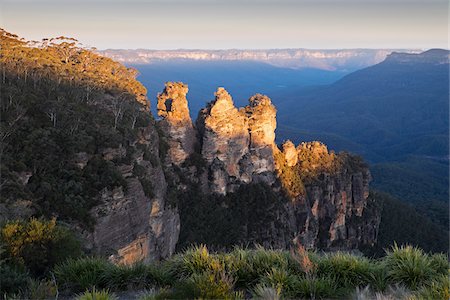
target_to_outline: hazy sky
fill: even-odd
[[[45,1],[33,0],[0,0],[0,26],[27,39],[41,40],[41,38],[64,35],[76,38],[85,45],[94,46],[100,49],[111,48],[131,48],[168,49],[188,48],[203,49],[254,48],[428,48],[436,47],[448,48],[448,19],[449,9],[447,0],[299,0],[146,0],[116,1],[98,0],[49,0]]]

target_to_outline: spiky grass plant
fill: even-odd
[[[350,288],[352,289],[359,286],[363,287],[372,283],[372,280],[377,279],[373,276],[375,271],[374,265],[366,258],[348,254],[339,252],[336,253],[328,254],[321,258],[318,264],[318,272],[319,276],[333,276],[341,286]]]
[[[293,291],[298,280],[296,276],[292,274],[289,274],[287,270],[283,269],[278,269],[272,268],[272,270],[265,275],[260,281],[262,285],[266,286],[271,287],[276,290],[279,295],[287,296],[291,295]]]
[[[118,300],[118,297],[114,294],[109,292],[109,290],[101,289],[103,290],[97,290],[94,286],[91,290],[87,290],[82,294],[77,296],[75,300]]]
[[[124,290],[134,288],[142,288],[146,287],[150,285],[146,277],[147,268],[143,263],[139,263],[132,265],[120,265],[108,264],[102,275],[101,281],[104,282],[106,287],[113,290]]]
[[[245,282],[244,286],[249,288],[254,286],[259,283],[262,278],[267,276],[273,269],[282,270],[288,270],[288,262],[285,255],[281,251],[271,250],[265,250],[261,247],[259,247],[254,250],[249,251],[248,255],[246,257],[246,262],[241,264],[241,268],[237,272],[237,277],[239,282]]]
[[[425,299],[446,300],[450,299],[450,279],[448,275],[441,275],[436,278],[428,285],[419,290],[416,296],[416,299]]]
[[[281,299],[281,297],[280,292],[276,289],[270,286],[267,286],[263,284],[259,284],[255,286],[255,287],[252,291],[252,298],[256,299],[267,300],[277,300]]]
[[[419,248],[410,246],[402,246],[400,247],[395,244],[390,251],[388,251],[384,261],[388,274],[390,280],[395,283],[403,284],[409,288],[415,290],[430,282],[438,276],[437,272],[434,268],[434,264],[428,255],[426,254]]]
[[[74,292],[78,292],[90,289],[95,286],[102,288],[106,288],[105,275],[108,270],[111,272],[112,264],[103,259],[97,258],[81,258],[77,259],[70,259],[64,263],[55,267],[54,272],[59,286],[63,288],[68,288]]]
[[[314,299],[324,299],[336,298],[341,297],[345,295],[344,291],[340,289],[335,279],[331,277],[314,277],[312,278],[302,278],[297,281],[296,282],[290,295],[289,294],[289,298],[293,298],[297,299],[299,298]]]

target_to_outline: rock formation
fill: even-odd
[[[231,97],[225,89],[219,87],[215,95],[215,100],[209,103],[207,107],[200,112],[196,123],[199,132],[201,148],[201,154],[207,163],[208,176],[206,180],[210,181],[203,184],[208,186],[211,193],[225,194],[236,190],[239,185],[254,182],[264,182],[270,185],[275,183],[273,153],[275,147],[276,110],[267,96],[257,94],[249,99],[249,105],[238,110],[234,105]]]
[[[160,125],[167,139],[169,146],[168,161],[176,165],[179,165],[186,160],[189,155],[193,153],[196,139],[196,136],[191,119],[189,115],[188,103],[186,97],[188,90],[188,86],[184,84],[180,83],[167,82],[164,91],[158,95],[157,110],[158,108],[158,116],[162,118]]]
[[[197,122],[200,134],[202,148],[200,152],[207,163],[210,180],[210,190],[215,193],[226,194],[230,189],[230,185],[235,184],[241,179],[241,171],[239,167],[239,163],[248,150],[250,138],[248,130],[248,121],[244,112],[237,109],[234,105],[231,97],[226,90],[219,87],[215,95],[215,100],[209,103],[207,107],[200,112]]]
[[[101,195],[99,204],[90,211],[96,221],[92,232],[86,234],[86,238],[89,242],[88,247],[95,253],[109,256],[112,261],[123,264],[130,264],[140,261],[156,260],[169,257],[173,254],[178,238],[180,227],[179,215],[175,209],[168,208],[166,204],[167,185],[162,166],[159,160],[159,137],[154,125],[140,129],[138,140],[134,142],[136,146],[129,163],[118,165],[127,183],[126,192],[121,187],[114,190],[104,190]],[[107,154],[122,153],[116,149],[111,149]],[[148,158],[145,153],[152,153]]]
[[[267,229],[261,228],[245,236],[246,242],[256,241],[270,247],[288,248],[295,238],[308,248],[335,249],[349,249],[376,242],[379,215],[371,206],[368,199],[368,185],[371,177],[367,167],[355,157],[345,154],[336,155],[319,142],[302,143],[296,147],[292,142],[288,141],[283,144],[280,150],[275,143],[276,110],[268,97],[260,94],[251,97],[246,107],[238,109],[234,106],[232,98],[225,89],[219,87],[215,94],[215,99],[200,111],[194,129],[188,114],[186,99],[187,88],[182,84],[171,83],[158,98],[158,113],[162,118],[161,122],[169,131],[167,138],[171,146],[168,156],[174,164],[179,165],[182,159],[176,160],[173,153],[185,153],[176,157],[185,159],[188,155],[187,151],[182,152],[184,139],[189,136],[189,146],[198,143],[199,147],[197,155],[204,160],[205,166],[194,176],[183,168],[185,180],[201,183],[203,193],[225,195],[237,191],[239,187],[253,182],[271,186],[280,199],[284,193],[290,199],[281,209],[277,206],[276,218],[267,224]],[[167,99],[179,99],[180,107],[177,117],[169,114],[174,109],[162,104]],[[198,142],[191,142],[194,135],[198,138]],[[171,92],[173,86],[177,87],[177,93]],[[191,154],[196,151],[190,148]]]

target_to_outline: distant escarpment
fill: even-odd
[[[327,250],[338,249],[352,249],[373,244],[376,240],[380,218],[377,205],[368,198],[370,175],[368,168],[359,158],[346,153],[336,154],[329,152],[325,145],[318,142],[302,143],[296,147],[292,142],[287,141],[279,148],[275,143],[276,109],[267,96],[257,94],[251,97],[246,107],[236,108],[231,97],[225,89],[218,88],[213,101],[200,111],[194,126],[190,119],[186,100],[187,86],[181,83],[167,83],[165,90],[157,97],[161,128],[171,128],[161,136],[169,146],[165,160],[169,178],[176,178],[171,187],[170,203],[180,209],[181,229],[179,247],[192,243],[205,243],[220,248],[240,244],[251,245],[255,243],[278,248],[288,248],[295,238],[307,247]]]

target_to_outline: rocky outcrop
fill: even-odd
[[[370,172],[365,164],[357,158],[346,154],[337,155],[328,151],[325,145],[319,142],[302,143],[295,149],[296,159],[292,142],[289,141],[283,144],[283,152],[286,166],[297,169],[304,184],[304,193],[299,195],[292,201],[287,206],[291,227],[296,229],[296,238],[306,247],[312,249],[325,249],[329,250],[346,249],[354,249],[362,245],[372,245],[376,240],[378,227],[380,219],[375,207],[371,206],[368,199],[369,191]]]
[[[239,185],[254,182],[264,182],[270,185],[275,182],[273,157],[276,122],[276,111],[268,97],[258,94],[250,98],[249,105],[238,110],[234,105],[231,97],[225,89],[219,88],[215,94],[215,100],[210,103],[200,113],[196,123],[199,131],[201,147],[201,154],[207,163],[208,177],[209,184],[203,184],[208,186],[211,193],[225,194],[236,190]]]
[[[267,222],[267,228],[243,228],[245,243],[257,242],[269,247],[288,248],[295,238],[308,248],[333,249],[350,249],[376,242],[379,215],[368,204],[368,185],[371,177],[367,167],[355,157],[345,154],[336,154],[328,151],[327,147],[319,142],[302,143],[296,147],[292,142],[288,141],[283,144],[280,150],[275,143],[276,110],[268,97],[260,94],[251,97],[247,106],[239,109],[235,107],[231,95],[223,88],[218,88],[215,94],[215,99],[200,111],[194,129],[188,114],[186,98],[187,87],[180,83],[170,83],[158,98],[158,114],[163,119],[159,122],[169,130],[165,135],[170,145],[167,157],[172,163],[178,166],[178,171],[168,172],[176,175],[176,185],[183,192],[189,190],[189,184],[200,184],[202,193],[225,195],[238,191],[243,185],[257,183],[270,186],[280,200],[285,196],[289,199],[286,204],[273,206],[270,210],[275,210]],[[193,172],[179,163],[194,153],[204,161],[204,167],[197,166],[197,172]],[[188,153],[182,145],[189,135],[189,145],[198,144],[198,150],[191,148]],[[192,142],[192,136],[198,137],[197,141]],[[169,98],[171,106],[164,104]]]
[[[167,185],[164,173],[159,158],[159,137],[156,129],[153,125],[139,129],[138,139],[132,143],[134,147],[128,150],[132,153],[129,163],[117,166],[126,182],[126,191],[122,187],[111,190],[104,190],[100,197],[100,203],[90,211],[96,221],[92,232],[86,232],[87,248],[95,253],[108,256],[112,261],[122,264],[130,264],[140,261],[156,260],[169,257],[173,254],[180,230],[179,216],[176,210],[168,207],[165,202],[167,190]],[[107,149],[103,151],[104,157],[110,157],[127,154],[123,146],[116,149]]]
[[[162,119],[159,123],[167,139],[169,146],[167,159],[171,163],[178,166],[185,161],[194,150],[196,139],[196,134],[189,114],[188,103],[186,97],[188,90],[188,86],[182,83],[167,82],[164,91],[157,96],[158,100],[157,104],[158,114]]]
[[[238,184],[241,177],[241,171],[238,164],[248,151],[250,138],[248,130],[248,121],[244,112],[237,109],[234,105],[231,97],[226,90],[219,87],[215,94],[215,100],[209,103],[207,107],[200,112],[197,122],[201,140],[201,153],[208,166],[209,178],[209,190],[216,193],[225,194],[230,191],[232,185]]]

